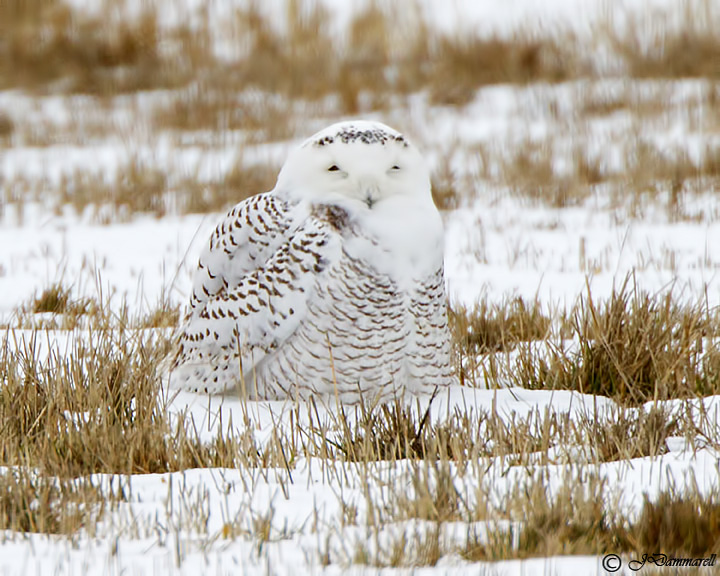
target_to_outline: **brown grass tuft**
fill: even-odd
[[[91,16],[76,10],[59,0],[10,0],[0,5],[0,35],[5,39],[0,45],[0,82],[6,87],[36,88],[58,86],[65,91],[104,94],[141,90],[174,84],[175,67],[161,56],[159,47],[162,40],[155,11],[147,10],[135,19],[127,19],[108,6],[102,18]]]
[[[471,310],[461,305],[449,311],[450,324],[454,339],[469,354],[474,354],[507,350],[514,348],[517,343],[538,340],[543,340],[550,335],[551,318],[543,311],[538,301],[529,303],[519,296],[499,303],[491,303],[487,298],[481,299]]]
[[[573,51],[564,46],[569,42],[565,37],[562,42],[550,37],[533,39],[529,33],[517,34],[509,39],[497,37],[484,38],[476,36],[441,36],[435,40],[431,49],[430,72],[427,79],[430,83],[430,94],[433,102],[446,105],[462,105],[472,100],[478,88],[492,84],[538,82],[560,82],[578,74]]]
[[[633,525],[638,548],[649,553],[664,553],[679,557],[697,557],[708,556],[717,552],[720,545],[720,505],[717,500],[717,495],[702,495],[698,494],[674,495],[664,491],[653,501],[646,497],[639,517]]]
[[[66,535],[71,535],[84,527],[92,533],[95,523],[102,519],[105,509],[119,496],[112,491],[95,484],[89,478],[67,479],[49,478],[35,473],[26,468],[6,469],[0,476],[0,529],[22,533],[36,533]]]
[[[97,472],[122,474],[164,472],[200,466],[231,465],[241,453],[252,459],[257,453],[251,446],[253,439],[224,436],[214,444],[204,445],[197,440],[191,423],[181,417],[173,423],[165,410],[159,383],[161,361],[169,351],[169,338],[161,333],[132,329],[131,326],[147,324],[147,319],[131,319],[125,311],[116,316],[105,303],[95,303],[83,321],[86,335],[69,332],[66,348],[50,343],[47,359],[40,352],[41,332],[35,332],[28,338],[12,333],[0,355],[0,377],[5,383],[0,389],[0,446],[0,459],[3,465],[31,465],[42,474],[63,477],[85,476]]]
[[[662,296],[653,297],[631,284],[632,278],[628,276],[623,285],[605,302],[597,304],[589,294],[573,311],[569,325],[570,337],[578,342],[577,350],[571,351],[562,346],[550,345],[544,355],[531,345],[523,346],[508,375],[512,381],[524,387],[540,389],[570,389],[589,394],[608,396],[623,404],[636,405],[652,400],[695,397],[717,393],[720,382],[720,351],[717,346],[718,320],[716,314],[701,304],[679,304],[669,292]]]
[[[673,12],[645,15],[642,21],[631,15],[626,15],[630,21],[621,29],[611,23],[604,29],[611,46],[624,62],[630,75],[637,78],[683,78],[694,77],[714,79],[720,78],[720,13],[712,2],[705,0],[690,0],[683,3],[682,11],[679,15]]]
[[[10,116],[2,111],[0,111],[0,145],[10,141],[13,134],[16,128],[15,124]]]
[[[178,198],[180,211],[184,213],[201,213],[225,210],[251,196],[272,190],[276,181],[279,168],[273,164],[264,163],[243,165],[239,160],[223,178],[203,184],[190,180],[180,184]]]
[[[510,299],[501,303],[491,303],[485,297],[471,309],[461,305],[448,310],[449,324],[454,344],[453,349],[456,368],[461,384],[476,385],[476,380],[479,361],[486,355],[514,349],[519,343],[545,339],[550,336],[551,320],[541,309],[537,302],[528,304],[521,298]]]

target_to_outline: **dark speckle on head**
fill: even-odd
[[[337,138],[344,143],[353,143],[358,141],[367,144],[379,144],[384,145],[390,141],[394,141],[407,147],[408,143],[402,135],[398,134],[393,134],[379,128],[376,128],[364,130],[358,129],[352,126],[343,127],[335,136],[325,136],[313,142],[314,146],[321,147],[333,143]]]

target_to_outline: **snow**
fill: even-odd
[[[363,523],[366,474],[355,465],[300,457],[292,469],[198,469],[166,474],[122,477],[96,476],[95,481],[125,485],[131,497],[113,510],[95,535],[83,531],[71,538],[4,532],[0,544],[0,574],[411,574],[432,576],[478,574],[604,574],[600,557],[559,557],[472,564],[455,555],[444,556],[434,568],[382,569],[351,564],[355,544],[369,538]],[[91,210],[83,214],[29,200],[19,202],[9,183],[54,187],[77,168],[91,166],[110,182],[125,163],[137,157],[173,172],[208,180],[222,176],[238,160],[280,162],[296,141],[246,145],[240,155],[229,138],[219,143],[179,142],[165,133],[131,128],[163,94],[112,99],[113,106],[98,108],[92,99],[0,92],[0,108],[12,117],[60,126],[78,118],[111,113],[117,133],[39,147],[20,142],[0,150],[0,324],[10,322],[13,310],[58,280],[72,287],[74,295],[114,294],[141,312],[164,300],[183,305],[198,254],[220,215],[135,216],[123,222],[101,223]],[[609,200],[602,188],[579,204],[556,209],[479,180],[472,199],[445,215],[447,287],[453,302],[471,305],[483,296],[498,302],[515,295],[542,303],[547,309],[570,306],[590,288],[595,299],[605,297],[632,272],[641,288],[655,294],[671,289],[675,297],[720,306],[720,198],[715,190],[682,196],[683,219],[673,219],[664,197],[641,199],[637,216],[628,217],[627,199]],[[464,109],[434,107],[422,96],[410,98],[408,109],[394,109],[382,120],[407,129],[436,167],[449,155],[454,169],[467,176],[484,172],[482,151],[507,155],[529,140],[570,151],[580,142],[612,173],[622,173],[637,127],[626,109],[588,120],[575,118],[578,105],[587,94],[629,94],[640,101],[661,94],[671,102],[666,114],[644,126],[642,138],[669,153],[685,152],[697,160],[719,137],[704,120],[701,96],[709,87],[704,81],[661,83],[615,79],[589,83],[582,80],[557,86],[487,87]],[[582,460],[567,464],[568,447],[554,446],[555,463],[537,467],[547,474],[549,488],[556,489],[573,473],[594,474],[618,492],[623,511],[638,512],[644,496],[687,486],[707,495],[720,488],[720,454],[700,439],[671,437],[663,456],[594,464]],[[525,28],[571,28],[586,34],[599,19],[610,17],[621,25],[641,10],[673,11],[678,4],[671,1],[537,0],[474,1],[421,0],[417,3],[437,28],[454,34],[472,28],[506,35]],[[430,409],[434,423],[453,413],[494,413],[507,420],[547,411],[579,418],[611,418],[617,407],[611,400],[562,391],[490,390],[455,387],[438,397]],[[241,403],[233,398],[210,399],[180,392],[167,408],[174,417],[187,412],[206,441],[231,426],[239,434],[248,425],[258,446],[272,441],[275,427],[289,430],[291,413],[307,423],[308,412],[280,402]],[[496,486],[498,496],[527,475],[526,467],[510,466],[500,458],[472,464],[484,475],[457,475],[456,486],[469,495],[480,480]],[[227,17],[228,2],[166,1],[163,25],[172,26],[207,8],[210,19]],[[401,491],[412,471],[407,461],[392,468],[377,462],[368,489],[382,498],[389,486]],[[325,0],[339,31],[362,3]],[[417,535],[427,528],[420,522],[382,527],[379,538],[390,542],[403,531]],[[720,396],[692,401],[703,408],[716,432],[720,421]],[[267,516],[272,520],[269,541],[252,538],[253,521]],[[341,524],[343,502],[358,504],[360,521],[354,527]],[[66,334],[46,335],[39,342],[45,352],[54,344],[67,350]],[[464,535],[468,526],[443,525],[445,539]],[[670,411],[686,410],[692,402],[674,400],[663,404]],[[283,0],[257,4],[264,10],[281,12]],[[571,153],[554,168],[559,176],[570,169]],[[320,416],[332,423],[337,407],[320,407]],[[72,0],[72,4],[94,11],[100,3]],[[145,1],[127,0],[131,10],[140,11]],[[226,537],[229,524],[238,535]],[[29,336],[25,331],[4,338]]]
[[[138,218],[129,223],[104,226],[78,222],[51,214],[29,218],[21,225],[6,225],[0,228],[0,319],[7,316],[18,306],[54,283],[59,282],[71,286],[75,295],[108,296],[114,292],[118,303],[124,298],[139,311],[147,311],[157,306],[166,293],[176,301],[184,301],[188,295],[190,275],[195,266],[201,245],[208,236],[215,224],[213,216],[193,216],[158,220],[148,217]]]
[[[496,301],[503,296],[518,295],[528,300],[569,306],[586,290],[586,281],[594,295],[606,296],[621,285],[627,274],[633,271],[640,274],[642,287],[650,293],[671,289],[676,297],[697,298],[707,288],[708,303],[712,306],[720,304],[719,259],[712,247],[720,243],[720,221],[703,224],[637,221],[617,221],[612,213],[603,210],[577,209],[551,210],[543,207],[521,206],[518,211],[518,201],[500,201],[490,205],[480,202],[471,210],[453,216],[447,224],[446,261],[450,294],[456,301],[471,304],[483,292]],[[709,196],[698,201],[707,208],[715,204],[715,198]],[[584,251],[584,266],[580,251]]]

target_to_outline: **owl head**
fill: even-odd
[[[320,131],[308,139],[298,148],[292,151],[280,172],[275,191],[296,200],[305,200],[315,204],[338,204],[354,212],[372,211],[395,205],[400,201],[432,205],[429,171],[420,153],[402,134],[382,123],[372,121],[354,120],[334,124]]]

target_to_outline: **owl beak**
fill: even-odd
[[[378,183],[373,180],[366,180],[361,183],[361,188],[363,200],[368,207],[368,208],[372,208],[374,204],[378,201],[380,194]]]

